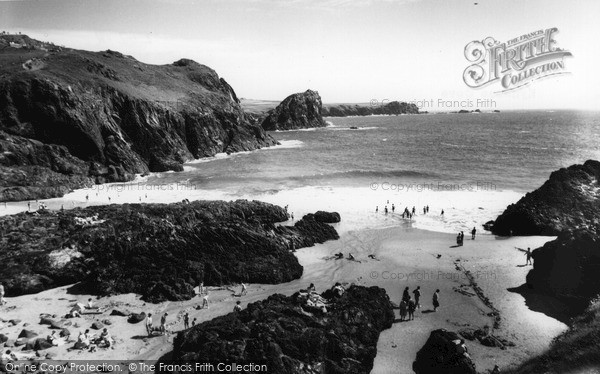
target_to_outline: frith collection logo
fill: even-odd
[[[489,36],[481,41],[473,41],[466,45],[464,52],[466,59],[473,64],[466,68],[463,74],[463,80],[469,87],[479,88],[499,81],[502,88],[499,92],[512,90],[526,85],[538,79],[550,76],[568,73],[565,69],[565,57],[573,56],[570,52],[557,47],[553,35],[558,32],[557,27],[544,30],[538,30],[502,43]]]

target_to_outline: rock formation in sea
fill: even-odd
[[[262,128],[269,131],[282,130],[288,130],[308,128],[323,127],[327,126],[321,115],[322,105],[321,98],[316,91],[308,90],[302,93],[296,93],[291,95],[286,98],[274,109],[268,111],[261,124]]]
[[[262,202],[239,200],[234,202],[210,201],[185,202],[173,204],[133,204],[98,206],[61,211],[43,210],[0,217],[0,280],[5,286],[8,297],[31,293],[83,281],[87,292],[102,295],[134,292],[142,295],[146,301],[183,300],[193,297],[193,288],[203,281],[205,285],[220,285],[244,282],[277,284],[299,278],[303,271],[292,250],[339,238],[335,229],[328,224],[316,221],[312,214],[296,222],[294,226],[275,225],[289,218],[283,208]]]
[[[115,51],[93,52],[60,47],[38,41],[23,35],[0,35],[0,201],[20,200],[60,196],[69,190],[97,183],[131,180],[135,174],[151,171],[180,171],[185,161],[224,152],[248,151],[277,143],[260,126],[253,124],[242,109],[232,87],[212,69],[185,58],[168,65],[149,65]]]
[[[325,117],[338,117],[357,116],[380,115],[419,114],[419,109],[415,104],[395,101],[390,102],[385,104],[369,106],[365,105],[337,104],[329,104],[324,106],[322,110],[322,115]]]
[[[509,206],[495,221],[492,228],[492,232],[499,235],[509,235],[512,231],[512,235],[557,235],[563,232],[578,229],[587,229],[590,224],[592,225],[600,223],[600,162],[593,160],[588,160],[582,165],[575,165],[553,172],[548,180],[540,188],[527,194],[516,203]]]
[[[180,363],[211,362],[235,363],[242,365],[250,363],[267,365],[269,373],[370,373],[377,350],[377,342],[381,331],[391,327],[394,320],[394,313],[388,296],[383,288],[352,285],[340,295],[334,290],[329,290],[320,295],[300,291],[289,297],[278,294],[273,295],[265,300],[249,304],[246,309],[213,319],[181,332],[175,338],[172,359]]]
[[[417,374],[477,374],[475,365],[468,354],[467,349],[460,344],[455,343],[463,338],[456,333],[443,329],[439,329],[431,332],[430,336],[425,344],[419,351],[413,364],[413,371]]]

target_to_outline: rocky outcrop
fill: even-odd
[[[404,102],[393,101],[386,104],[366,106],[364,105],[349,105],[341,104],[337,105],[333,104],[325,105],[322,110],[322,115],[325,117],[337,117],[358,116],[381,115],[419,114],[419,109],[415,104],[411,104]]]
[[[512,235],[556,235],[569,230],[581,229],[585,230],[591,225],[600,225],[600,162],[589,160],[582,165],[575,165],[553,172],[548,180],[539,189],[527,194],[515,204],[510,205],[495,221],[492,229],[493,233],[500,235],[509,235],[512,231]]]
[[[458,334],[444,329],[439,329],[433,331],[425,344],[417,354],[416,360],[413,363],[413,369],[416,374],[476,374],[477,372],[474,364],[465,349],[461,348],[461,344],[456,344],[455,341],[463,339]]]
[[[241,200],[235,202],[205,201],[171,204],[132,204],[89,207],[58,212],[41,210],[33,214],[23,213],[0,218],[0,261],[3,267],[0,278],[9,296],[38,292],[47,289],[83,281],[89,292],[100,295],[135,292],[152,302],[188,299],[193,296],[193,287],[202,282],[206,285],[221,285],[242,282],[267,283],[280,283],[299,278],[304,271],[291,250],[338,238],[337,232],[330,226],[308,217],[297,221],[292,228],[275,224],[288,219],[284,209],[270,204]]]
[[[321,98],[317,91],[308,90],[303,93],[292,94],[285,99],[274,109],[269,111],[261,124],[262,128],[269,131],[284,130],[289,130],[306,128],[323,127],[327,126],[321,115],[322,105]]]
[[[191,159],[209,156],[222,152],[246,151],[277,144],[260,126],[251,123],[242,109],[232,87],[212,69],[185,58],[170,65],[155,66],[142,63],[115,51],[91,52],[52,46],[21,36],[1,35],[0,42],[6,44],[0,51],[0,153],[0,200],[20,200],[26,198],[61,196],[66,189],[79,188],[91,182],[98,183],[131,180],[135,174],[153,171],[182,170],[182,163]],[[26,151],[14,150],[25,145]],[[23,62],[36,60],[36,64]]]
[[[289,297],[277,294],[263,301],[249,304],[245,310],[216,318],[179,333],[174,342],[173,360],[184,363],[205,362],[235,363],[242,365],[250,363],[267,365],[268,371],[275,373],[367,373],[371,371],[376,353],[377,341],[381,331],[392,326],[394,315],[391,303],[384,289],[377,287],[350,286],[340,297],[336,292],[323,293],[320,297],[311,294],[311,299],[323,304],[325,310],[311,305],[307,292],[299,292]]]
[[[556,240],[548,242],[544,246],[533,251],[534,267],[527,275],[527,286],[537,292],[548,293],[569,300],[571,304],[577,303],[587,305],[588,301],[600,293],[600,277],[598,276],[600,269],[600,226],[595,229],[573,231],[561,233]]]

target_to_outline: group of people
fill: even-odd
[[[402,214],[402,218],[405,219],[405,218],[412,219],[415,214],[416,216],[416,208],[414,205],[410,211],[406,206]],[[425,205],[427,206],[423,206],[422,210],[424,215],[429,213],[429,205]],[[384,213],[387,215],[389,212],[388,208],[389,200],[387,200],[386,204],[384,207]],[[391,212],[394,213],[395,211],[395,205],[393,202],[391,205]],[[375,212],[378,213],[379,211],[379,206],[376,206]],[[442,217],[444,214],[444,210],[442,210],[441,213]]]
[[[148,313],[147,317],[146,318],[146,329],[149,336],[153,335],[155,331],[156,332],[163,335],[167,333],[167,320],[168,312],[165,312],[161,317],[160,321],[160,325],[156,327],[153,326],[153,322],[152,313]]]
[[[406,321],[414,320],[414,314],[416,310],[421,308],[420,300],[421,298],[421,290],[419,285],[412,292],[414,296],[410,295],[409,287],[405,287],[403,293],[402,298],[399,304],[400,316],[401,321],[408,320]],[[432,299],[433,307],[433,311],[436,312],[440,305],[439,298],[439,294],[440,290],[437,288],[433,295]]]
[[[457,236],[457,244],[458,246],[462,246],[464,243],[464,232],[462,231],[460,231]],[[472,231],[471,229],[471,235],[472,235],[471,239],[474,240],[475,240],[476,234],[477,232],[476,227],[473,227]]]
[[[77,341],[75,344],[75,349],[85,349],[89,348],[93,352],[97,347],[102,348],[107,348],[111,347],[114,343],[113,339],[109,334],[107,328],[103,328],[101,333],[98,337],[97,335],[90,333],[90,329],[86,329],[85,332],[80,332],[78,336]],[[48,337],[49,342],[54,345],[53,335]]]

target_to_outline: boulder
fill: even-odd
[[[104,324],[102,322],[96,321],[97,322],[93,322],[91,326],[92,329],[99,330],[103,328],[104,328]]]
[[[23,338],[30,339],[35,337],[39,335],[38,334],[34,332],[29,330],[23,329],[18,336],[18,338]]]
[[[21,320],[19,319],[12,319],[8,321],[10,322],[9,323],[13,325],[14,326],[15,326],[21,323]]]
[[[0,334],[0,344],[5,343],[8,341],[8,337],[6,335],[2,334]]]
[[[61,328],[60,334],[59,332],[60,337],[68,337],[72,334],[70,332],[67,328],[63,328],[62,330]]]
[[[117,310],[119,309],[113,309],[111,313],[109,314],[112,316],[119,316],[126,317],[130,315],[132,313],[128,311]]]
[[[340,222],[340,217],[339,213],[335,212],[316,211],[318,212],[314,213],[314,217],[317,222],[328,223],[336,223]]]
[[[417,374],[477,374],[475,365],[469,356],[460,350],[458,345],[453,342],[453,341],[462,339],[459,335],[453,332],[443,329],[439,329],[431,332],[430,336],[424,346],[417,353],[416,359],[413,363],[413,371]]]
[[[142,313],[133,313],[129,316],[128,321],[130,323],[135,324],[145,320],[146,319],[146,315],[145,312],[140,312]]]

